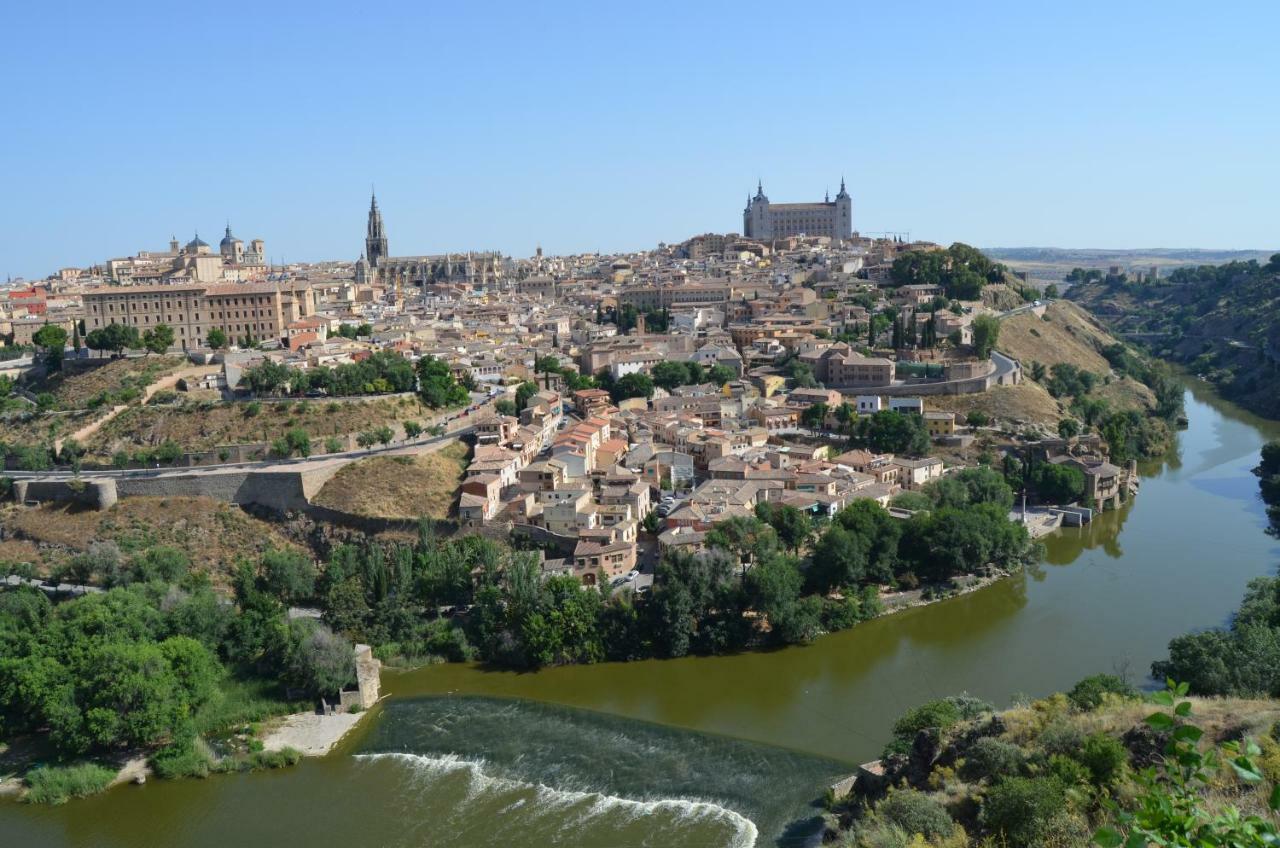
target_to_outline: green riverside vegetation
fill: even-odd
[[[943,698],[910,710],[894,724],[894,738],[883,756],[881,779],[860,783],[851,796],[827,799],[826,842],[850,848],[1005,848],[1010,845],[1055,848],[1173,846],[1256,848],[1280,843],[1276,812],[1280,805],[1280,731],[1270,704],[1186,700],[1187,684],[1172,684],[1146,699],[1120,678],[1103,674],[1084,679],[1069,691],[997,712],[988,704],[966,696]]]

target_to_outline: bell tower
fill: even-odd
[[[381,264],[381,260],[388,257],[388,243],[381,213],[377,205],[375,193],[371,197],[371,204],[368,215],[365,255],[370,266],[377,267]]]

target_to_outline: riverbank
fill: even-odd
[[[344,736],[357,726],[368,711],[332,714],[298,713],[284,717],[278,725],[266,731],[263,740],[264,751],[278,751],[292,749],[307,757],[319,757],[330,753]]]

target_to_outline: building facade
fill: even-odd
[[[816,237],[828,237],[834,240],[846,240],[852,237],[852,202],[842,178],[839,192],[833,201],[829,196],[821,203],[789,203],[771,204],[760,183],[754,197],[749,197],[743,213],[743,232],[746,237],[763,241],[799,236]]]
[[[136,327],[140,333],[163,323],[174,330],[176,348],[193,349],[204,346],[209,329],[219,328],[233,341],[247,336],[257,340],[285,338],[289,324],[314,315],[316,308],[315,292],[309,284],[300,282],[213,285],[183,284],[108,287],[83,292],[86,331],[99,329],[113,323]]]

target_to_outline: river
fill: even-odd
[[[803,824],[826,783],[879,754],[895,716],[923,700],[964,691],[1000,704],[1061,689],[1088,673],[1119,670],[1140,681],[1174,634],[1225,623],[1251,578],[1275,571],[1280,543],[1265,534],[1266,519],[1251,469],[1265,440],[1280,436],[1280,426],[1241,412],[1196,383],[1187,393],[1188,424],[1172,456],[1146,465],[1140,497],[1085,529],[1061,531],[1048,539],[1046,561],[1026,573],[973,593],[869,622],[806,647],[721,657],[558,668],[531,674],[486,671],[472,666],[440,666],[383,677],[390,697],[334,755],[286,771],[124,787],[56,809],[0,804],[0,845],[53,846],[427,846],[730,846],[802,844]]]

